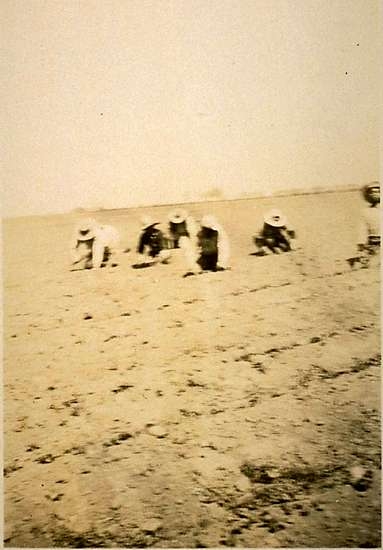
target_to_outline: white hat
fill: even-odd
[[[380,192],[380,186],[379,182],[375,181],[363,186],[362,191],[363,196],[366,200],[372,204],[376,202],[371,196],[371,191],[374,189],[378,189]]]
[[[264,222],[273,227],[282,227],[286,225],[287,223],[287,218],[282,214],[280,210],[276,209],[272,209],[264,215]]]
[[[151,217],[147,216],[143,216],[141,219],[141,225],[143,230],[144,230],[150,227],[158,224],[160,222],[154,222]]]
[[[176,223],[175,224],[184,222],[188,216],[187,212],[183,209],[178,209],[170,212],[168,216],[168,220],[172,223]]]
[[[80,221],[77,225],[76,231],[77,235],[77,239],[81,241],[85,241],[90,240],[94,238],[97,225],[97,222],[92,218],[87,218]]]
[[[201,221],[201,226],[207,228],[213,229],[214,230],[218,230],[218,223],[215,217],[211,215],[204,215]]]

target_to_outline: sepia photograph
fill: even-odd
[[[2,0],[3,102],[2,231],[3,546],[16,548],[381,548],[381,470],[380,197],[379,116],[382,12],[380,0]]]

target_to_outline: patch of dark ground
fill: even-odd
[[[63,526],[59,526],[53,530],[36,527],[32,528],[30,535],[32,547],[49,548],[49,547],[68,548],[147,548],[152,547],[158,540],[155,536],[134,530],[130,534],[126,533],[119,535],[110,532],[90,529],[82,533],[77,533]],[[4,546],[8,548],[14,548],[18,546],[17,541],[17,534],[12,539],[12,545],[10,540],[4,539]],[[21,540],[26,541],[26,537],[24,535]]]
[[[260,529],[270,534],[274,534],[280,531],[287,530],[295,523],[297,516],[303,520],[313,512],[324,512],[327,506],[326,502],[331,501],[331,492],[348,485],[352,487],[357,493],[365,493],[371,488],[373,474],[370,469],[364,469],[359,476],[353,479],[349,469],[342,465],[331,464],[321,467],[314,467],[304,464],[298,466],[281,468],[271,464],[255,465],[249,462],[244,462],[240,471],[251,481],[251,489],[245,494],[238,495],[235,491],[221,491],[206,489],[205,502],[214,502],[228,511],[233,517],[229,534],[225,541],[220,541],[225,546],[243,546],[236,541],[236,536],[240,535],[249,529]],[[379,547],[381,538],[379,519],[377,515],[374,531],[359,537],[356,546],[361,547]],[[354,541],[359,536],[355,534]]]

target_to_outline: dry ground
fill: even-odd
[[[232,271],[184,278],[179,254],[170,265],[133,271],[134,254],[123,254],[119,267],[84,271],[69,271],[68,244],[76,215],[17,219],[3,222],[5,314],[4,318],[5,540],[7,546],[101,546],[208,547],[227,546],[272,547],[284,546],[365,547],[380,546],[380,363],[379,302],[380,276],[378,266],[351,270],[344,259],[354,252],[357,216],[361,203],[356,192],[277,198],[272,205],[282,206],[299,233],[301,250],[287,255],[262,258],[253,256],[251,237],[260,223],[262,211],[271,205],[270,199],[192,205],[189,210],[199,218],[208,211],[216,214],[232,239]],[[169,208],[100,212],[97,219],[114,224],[121,232],[124,246],[135,247],[140,216],[145,212],[163,220]]]

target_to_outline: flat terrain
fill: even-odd
[[[5,544],[10,547],[33,546],[208,547],[369,547],[380,546],[380,279],[379,266],[351,270],[344,258],[354,254],[358,215],[362,204],[358,193],[351,192],[190,205],[189,210],[199,220],[204,213],[215,213],[231,238],[232,270],[185,278],[181,255],[175,254],[172,263],[139,270],[130,268],[136,258],[133,252],[122,254],[118,267],[94,270],[70,271],[68,247],[76,215],[16,219],[4,221],[4,460]],[[300,250],[284,255],[260,258],[253,255],[252,236],[261,223],[263,210],[272,206],[282,207],[298,233]],[[135,249],[141,214],[150,214],[163,221],[169,208],[159,207],[97,213],[96,219],[115,225],[121,232],[123,247]]]

